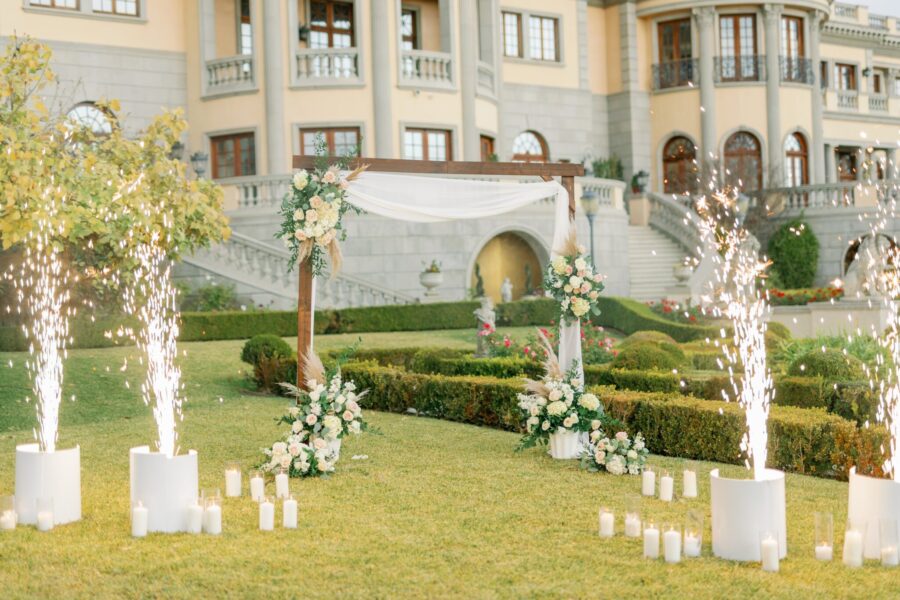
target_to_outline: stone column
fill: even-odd
[[[896,164],[897,156],[897,148],[888,148],[886,151],[887,159],[886,171],[885,175],[887,180],[896,179],[898,174],[898,165]]]
[[[372,0],[371,5],[372,63],[372,81],[374,112],[375,155],[379,158],[394,158],[393,133],[393,123],[391,105],[391,98],[393,85],[391,73],[391,42],[389,28],[392,2],[388,0]]]
[[[693,13],[698,30],[699,51],[700,101],[703,109],[701,113],[701,169],[706,170],[712,164],[717,164],[717,141],[715,101],[715,65],[714,58],[717,53],[715,35],[715,24],[716,12],[713,7],[694,8]]]
[[[809,53],[813,74],[813,84],[811,98],[811,109],[812,125],[809,156],[811,184],[825,184],[826,171],[823,143],[823,92],[821,84],[820,49],[820,31],[822,15],[819,11],[811,11],[809,18]]]
[[[834,146],[830,144],[824,144],[824,159],[825,179],[825,183],[831,184],[837,182],[836,171],[836,159]]]
[[[866,149],[863,147],[858,147],[855,152],[856,158],[856,170],[855,179],[858,181],[864,181],[865,162],[867,157],[866,153]]]
[[[780,65],[780,37],[782,5],[767,4],[764,9],[765,30],[766,68],[767,73],[766,96],[767,118],[768,158],[767,187],[780,187],[783,181],[781,128],[780,91],[781,74]]]
[[[285,89],[284,80],[284,48],[282,32],[281,2],[263,2],[263,32],[264,50],[263,54],[265,87],[267,170],[270,175],[290,172],[291,165],[286,154],[284,100]],[[256,65],[260,62],[257,56]]]
[[[479,31],[476,0],[459,0],[460,28],[460,86],[462,110],[462,159],[468,161],[480,161],[480,144],[477,126],[475,105],[477,80],[477,58],[479,47],[478,35]]]
[[[200,63],[201,89],[205,94],[207,86],[207,81],[206,62],[216,57],[215,14],[215,0],[198,0],[198,6],[200,49]],[[86,1],[82,4],[87,5]]]

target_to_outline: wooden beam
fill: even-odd
[[[303,389],[305,385],[302,374],[304,359],[311,349],[313,328],[313,297],[314,293],[312,271],[308,260],[298,264],[298,277],[299,281],[298,292],[298,318],[297,322],[298,328],[297,351],[297,387]]]
[[[394,159],[360,158],[350,161],[354,164],[366,164],[371,171],[416,174],[427,174],[509,176],[553,176],[567,177],[584,176],[584,165],[572,163],[545,163],[434,161]],[[293,168],[311,170],[315,168],[318,158],[311,156],[295,156],[293,158]],[[329,162],[337,162],[337,158],[330,158]]]
[[[565,175],[561,177],[562,185],[567,191],[569,198],[569,220],[574,222],[576,211],[575,186],[574,177]]]

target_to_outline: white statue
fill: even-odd
[[[503,282],[500,289],[501,301],[504,302],[511,302],[513,294],[513,285],[508,277],[506,277]]]
[[[883,291],[883,277],[886,271],[890,269],[889,258],[891,250],[889,240],[882,236],[867,236],[862,240],[855,256],[845,275],[844,282],[845,297],[850,298],[881,295]]]
[[[476,356],[487,356],[487,350],[484,339],[487,334],[494,332],[496,325],[496,315],[492,298],[485,296],[481,298],[481,306],[473,312],[478,320],[477,347]]]

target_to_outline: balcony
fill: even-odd
[[[453,75],[453,65],[451,53],[417,50],[403,50],[401,57],[401,85],[418,88],[428,88],[449,90],[454,88]]]
[[[881,95],[870,95],[868,99],[869,108],[869,112],[885,113],[889,112],[889,104],[888,97]]]
[[[657,91],[674,88],[697,85],[698,81],[699,71],[697,59],[682,59],[680,60],[667,62],[652,65],[652,80],[653,90]]]
[[[859,107],[859,93],[855,90],[835,90],[837,107],[839,110],[857,111]]]
[[[796,83],[810,85],[814,82],[814,74],[812,61],[806,58],[800,58],[780,56],[779,61],[782,82]]]
[[[254,73],[254,59],[252,55],[240,55],[228,57],[218,58],[206,61],[206,82],[204,97],[250,92],[257,90]]]
[[[765,81],[766,77],[765,66],[765,56],[758,55],[756,56],[735,56],[715,57],[715,79],[716,83],[747,82]]]
[[[888,17],[883,15],[876,15],[870,14],[868,18],[868,23],[871,28],[877,29],[885,31],[889,30]]]
[[[856,5],[839,3],[835,3],[833,8],[835,17],[852,20],[855,21],[858,17],[859,7]]]
[[[292,85],[298,87],[315,87],[357,85],[362,82],[359,67],[359,50],[355,48],[323,48],[321,49],[298,49],[295,54],[295,62],[292,74]]]

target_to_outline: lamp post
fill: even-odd
[[[208,153],[196,152],[190,156],[191,165],[198,179],[201,179],[205,173],[208,157]]]
[[[594,220],[596,215],[599,210],[599,199],[596,191],[589,189],[585,189],[582,194],[581,201],[582,207],[589,223],[590,247],[592,263],[596,266],[596,259],[594,247]]]

